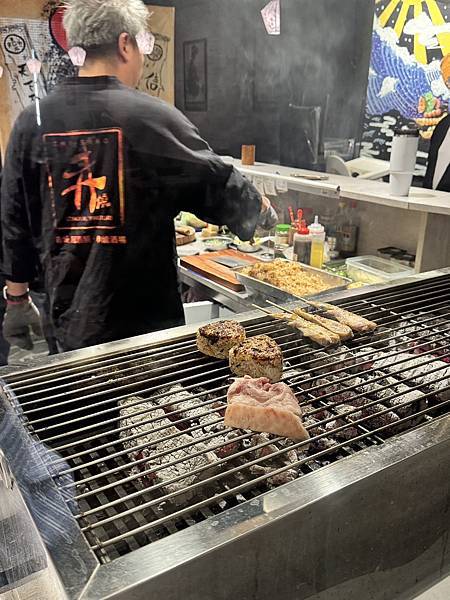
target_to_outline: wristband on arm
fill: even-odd
[[[3,296],[6,301],[11,304],[20,304],[25,302],[29,300],[29,289],[23,294],[18,296],[14,296],[8,293],[8,288],[6,285],[3,289]]]

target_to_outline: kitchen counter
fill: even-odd
[[[291,176],[296,175],[308,177],[309,176],[326,175],[318,172],[257,162],[254,166],[243,166],[240,160],[225,158],[225,161],[233,165],[247,176],[269,178],[275,181],[280,180],[287,183],[288,189],[322,196],[373,203],[408,210],[444,215],[450,215],[450,194],[443,192],[414,187],[411,190],[409,197],[392,196],[389,192],[389,184],[379,181],[330,174],[326,174],[327,180],[321,181],[314,181]]]
[[[445,267],[450,265],[450,194],[422,188],[412,187],[409,197],[392,196],[389,192],[389,184],[379,181],[328,174],[325,181],[316,181],[292,176],[298,175],[307,177],[321,175],[321,173],[277,165],[257,163],[253,166],[243,166],[240,160],[225,156],[225,162],[232,164],[241,172],[252,179],[256,186],[264,185],[264,181],[271,180],[276,188],[284,186],[285,190],[297,191],[331,199],[357,201],[417,213],[416,272],[424,272]]]

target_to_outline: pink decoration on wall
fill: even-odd
[[[280,35],[281,31],[281,17],[280,0],[271,0],[263,9],[261,13],[267,33],[270,35]]]
[[[31,74],[36,75],[40,73],[42,67],[42,63],[38,60],[34,58],[30,59],[26,62],[26,63],[29,70]]]
[[[74,66],[81,67],[84,65],[86,57],[86,52],[83,48],[79,47],[74,47],[69,50],[69,56]]]
[[[153,52],[155,44],[155,38],[152,33],[147,31],[143,31],[136,36],[136,40],[139,49],[141,53],[145,55],[149,55]]]

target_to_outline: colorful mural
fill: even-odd
[[[425,162],[430,138],[439,121],[447,115],[450,97],[450,3],[433,0],[376,0],[371,60],[369,75],[366,113],[362,143],[362,153],[389,161],[393,132],[396,127],[414,124],[420,128],[421,139],[419,162]]]

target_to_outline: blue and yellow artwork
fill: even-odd
[[[446,116],[450,99],[450,3],[433,0],[376,0],[371,57],[369,74],[366,113],[362,143],[362,153],[389,160],[393,131],[396,127],[414,124],[419,127],[422,140],[420,157],[426,158],[427,143],[440,120]]]

